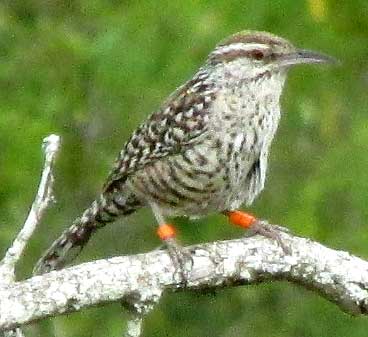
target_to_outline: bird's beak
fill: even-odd
[[[297,49],[296,51],[280,56],[278,64],[281,67],[287,67],[299,64],[313,64],[322,63],[337,64],[338,62],[336,59],[327,55],[309,50],[301,49]]]

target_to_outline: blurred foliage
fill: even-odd
[[[368,234],[366,222],[368,215],[368,114],[368,2],[364,0],[349,1],[327,0],[190,1],[38,0],[1,0],[0,5],[0,207],[0,251],[2,255],[20,227],[35,193],[42,161],[40,146],[42,138],[51,133],[62,135],[63,143],[57,166],[55,189],[58,201],[48,213],[31,242],[19,272],[19,278],[28,276],[36,259],[51,242],[96,196],[116,155],[131,132],[176,87],[192,75],[218,41],[232,33],[249,28],[269,31],[287,38],[299,46],[323,51],[342,60],[341,67],[300,67],[291,72],[283,101],[283,118],[271,154],[270,168],[266,188],[251,210],[260,216],[288,226],[296,233],[368,258]],[[294,337],[313,336],[367,336],[368,321],[364,318],[351,318],[315,294],[283,282],[259,286],[228,289],[211,294],[191,293],[168,294],[145,322],[145,336],[257,336]],[[102,230],[85,250],[79,261],[121,254],[144,252],[155,248],[159,243],[153,232],[154,219],[147,209]],[[123,322],[120,305],[112,304],[63,317],[48,320],[28,328],[27,336],[120,336]],[[225,226],[225,218],[216,215],[198,221],[178,220],[182,242],[189,243],[242,236],[242,231]]]

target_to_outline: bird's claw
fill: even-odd
[[[245,236],[250,237],[258,234],[267,238],[269,238],[276,241],[286,255],[290,255],[291,254],[291,250],[289,246],[285,244],[282,238],[281,237],[280,232],[283,233],[291,233],[289,232],[291,231],[284,227],[276,225],[272,225],[267,222],[268,221],[260,220],[256,220],[251,226],[247,232]]]

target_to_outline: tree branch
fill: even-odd
[[[0,330],[14,328],[50,316],[57,315],[108,302],[120,300],[131,305],[148,307],[156,303],[165,289],[175,290],[186,289],[217,288],[258,283],[277,279],[290,281],[316,291],[326,298],[335,303],[343,310],[354,315],[368,313],[368,262],[344,252],[331,249],[315,242],[286,233],[281,233],[282,239],[291,249],[291,255],[286,255],[275,242],[258,236],[236,240],[217,242],[188,247],[193,256],[193,265],[186,284],[182,282],[180,274],[175,268],[166,250],[137,255],[118,257],[86,263],[59,271],[56,271],[13,284],[7,288],[0,289]]]
[[[45,154],[45,160],[38,189],[37,194],[31,208],[23,227],[4,256],[0,263],[0,283],[9,283],[14,281],[14,272],[16,263],[18,262],[24,250],[43,214],[48,205],[53,199],[52,191],[54,177],[53,179],[52,170],[56,156],[60,146],[60,137],[53,134],[45,138],[44,137],[42,148]]]

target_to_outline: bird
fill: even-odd
[[[172,93],[160,107],[155,111],[132,133],[117,158],[100,194],[83,213],[50,247],[35,265],[34,274],[42,274],[63,267],[74,259],[98,229],[120,218],[131,214],[143,207],[151,208],[158,224],[157,234],[174,254],[181,257],[182,248],[177,242],[175,227],[166,221],[167,217],[184,216],[194,218],[203,217],[213,213],[225,214],[231,223],[269,237],[278,238],[277,232],[252,215],[240,210],[242,203],[249,207],[264,188],[271,144],[276,132],[281,115],[280,99],[289,69],[300,64],[334,63],[334,59],[324,54],[294,47],[288,40],[267,32],[247,30],[232,35],[218,43],[194,76]]]

